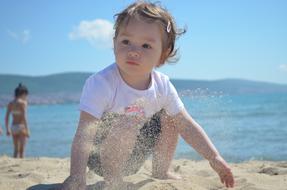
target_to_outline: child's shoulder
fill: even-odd
[[[108,88],[113,88],[115,79],[115,66],[116,65],[112,64],[102,70],[98,72],[94,73],[87,78],[85,82],[85,86],[89,88],[103,89]]]
[[[86,81],[102,82],[104,81],[108,82],[109,81],[113,81],[115,76],[116,68],[115,69],[115,64],[112,64],[103,69],[95,73],[94,73],[87,78]]]
[[[27,107],[27,102],[19,100],[13,100],[9,102],[7,106],[9,110],[17,109],[22,108],[20,109]]]
[[[154,71],[153,74],[154,82],[156,85],[158,90],[163,92],[167,94],[166,95],[176,94],[177,92],[177,90],[174,85],[170,78],[165,74],[162,73],[158,71]]]
[[[108,79],[112,77],[114,77],[114,76],[116,72],[116,65],[114,64],[112,64],[99,71],[95,73],[94,73],[87,78],[90,79],[96,79],[100,78],[104,79]]]
[[[153,79],[154,79],[156,83],[163,84],[169,83],[169,79],[170,80],[168,76],[165,74],[156,70],[154,70],[152,74],[153,74]]]

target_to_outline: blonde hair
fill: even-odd
[[[176,58],[178,50],[179,49],[175,49],[175,42],[177,37],[186,32],[186,29],[177,29],[174,19],[168,11],[162,7],[157,3],[152,3],[144,1],[137,1],[129,6],[121,12],[115,15],[116,21],[114,26],[115,32],[115,38],[117,37],[120,29],[123,25],[127,25],[130,19],[133,18],[142,19],[147,22],[155,22],[159,23],[162,29],[163,33],[166,38],[163,38],[163,46],[161,58],[161,62],[159,66],[163,65],[166,61],[171,62],[175,62],[179,59]],[[165,56],[165,52],[168,50],[170,51]]]

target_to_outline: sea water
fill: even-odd
[[[236,162],[240,162],[248,160],[287,160],[287,94],[263,94],[241,95],[227,95],[219,93],[208,93],[204,91],[182,91],[180,95],[190,115],[201,125],[224,158],[229,161]],[[31,134],[26,147],[26,156],[31,157],[70,157],[71,144],[77,127],[79,116],[78,104],[60,104],[58,105],[30,105],[28,109],[28,121]],[[0,137],[0,155],[5,155],[12,156],[13,152],[12,138],[6,136],[6,131],[4,128],[4,121],[5,109],[0,109],[0,123],[2,127],[3,133]],[[180,138],[176,151],[175,158],[185,158],[199,160],[203,158]]]

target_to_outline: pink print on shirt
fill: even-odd
[[[137,116],[144,117],[145,115],[144,109],[141,107],[137,105],[130,105],[132,106],[127,106],[125,109],[125,114],[132,116]]]

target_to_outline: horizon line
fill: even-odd
[[[229,77],[225,78],[209,79],[205,79],[179,78],[169,78],[172,80],[185,80],[202,81],[208,81],[212,82],[215,81],[232,80],[237,80],[253,82],[265,83],[281,85],[287,85],[287,83],[276,82],[272,81],[266,81],[253,79],[239,78],[228,78]],[[0,73],[0,76],[10,76],[27,77],[33,78],[42,77],[47,77],[55,75],[73,74],[93,74],[96,72],[78,71],[67,71],[65,72],[61,72],[48,74],[38,75],[28,75],[22,74],[4,73]]]

